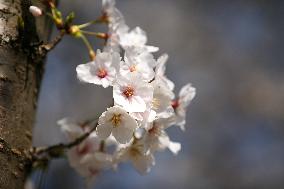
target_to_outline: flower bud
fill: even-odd
[[[30,6],[29,9],[30,13],[35,17],[38,17],[42,15],[43,13],[43,12],[39,7],[35,6]]]

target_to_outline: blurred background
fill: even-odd
[[[237,188],[280,189],[284,188],[284,54],[283,38],[284,1],[270,0],[214,0],[210,1],[202,0],[117,0],[117,6],[124,15],[127,23],[131,27],[140,26],[147,32],[149,40],[148,44],[160,47],[160,51],[156,53],[156,57],[166,52],[170,57],[167,69],[167,76],[176,83],[176,93],[186,83],[191,82],[197,89],[197,95],[189,108],[187,119],[187,131],[183,132],[176,128],[170,128],[169,132],[173,141],[178,141],[182,143],[182,150],[178,156],[173,156],[170,152],[158,153],[156,157],[156,165],[148,175],[142,177],[128,164],[121,165],[118,172],[106,171],[98,177],[94,189],[155,189],[159,188],[168,189],[232,189]],[[88,61],[87,51],[81,41],[66,37],[60,45],[53,51],[49,55],[42,87],[34,135],[34,144],[39,146],[55,144],[61,140],[61,135],[56,121],[64,117],[74,117],[79,120],[85,120],[104,111],[112,99],[112,92],[110,88],[104,90],[91,84],[80,83],[76,77],[76,65],[81,64]],[[44,189],[84,189],[83,181],[65,160],[55,160],[44,176]],[[101,0],[61,0],[60,7],[66,15],[69,11],[75,11],[77,16],[76,23],[84,23],[100,16]],[[95,48],[100,48],[104,41],[93,40]],[[107,28],[94,26],[95,31],[102,31]]]

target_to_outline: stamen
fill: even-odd
[[[130,72],[132,72],[136,71],[136,65],[133,65],[129,67]]]
[[[153,98],[152,103],[153,109],[156,110],[160,107],[161,104],[159,99],[155,98]]]
[[[118,127],[121,121],[121,114],[114,114],[110,121],[111,121],[114,126],[114,127]]]
[[[124,94],[126,98],[129,98],[133,96],[134,95],[134,91],[133,87],[129,86],[128,86],[123,90],[123,94]]]
[[[97,75],[100,79],[101,77],[101,79],[106,77],[107,75],[107,71],[104,69],[102,68],[98,70]]]

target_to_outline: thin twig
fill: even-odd
[[[65,33],[64,29],[63,31],[61,31],[59,35],[53,39],[50,43],[46,44],[44,44],[39,47],[41,53],[42,52],[46,53],[48,52],[55,48],[58,43],[62,40],[65,34]]]
[[[50,156],[51,157],[55,157],[59,155],[63,150],[72,148],[73,147],[80,144],[82,142],[97,128],[97,122],[94,127],[93,127],[87,132],[82,135],[73,141],[69,143],[60,143],[55,145],[40,149],[35,150],[35,151],[34,155],[38,157],[42,155],[42,154],[46,154]]]

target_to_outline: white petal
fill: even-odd
[[[187,106],[195,96],[196,94],[196,90],[190,83],[182,87],[182,89],[180,90],[179,97],[182,104],[183,102],[184,106]]]
[[[179,154],[178,153],[181,149],[181,144],[177,142],[174,142],[170,141],[170,143],[168,147],[171,152],[175,155]]]
[[[159,47],[151,46],[146,46],[147,50],[150,52],[155,52],[159,51]]]
[[[167,109],[162,112],[161,112],[156,116],[159,118],[168,118],[174,115],[175,113],[173,108],[171,107],[167,107]]]
[[[91,69],[96,69],[95,63],[91,62],[92,63],[82,64],[77,66],[76,68],[78,79],[84,82],[90,83],[94,83],[94,80],[97,80],[97,76],[96,75],[91,73]]]
[[[66,134],[69,140],[74,140],[78,137],[82,135],[84,132],[80,126],[73,120],[70,118],[64,118],[62,119],[58,121],[57,120],[57,124],[61,126],[61,131],[65,134]]]
[[[129,103],[125,104],[125,107],[126,111],[131,112],[144,112],[146,109],[146,104],[144,100],[139,96],[134,96],[127,102]]]
[[[104,9],[114,7],[115,5],[115,0],[102,0],[102,5]]]
[[[130,72],[129,67],[129,66],[124,63],[122,63],[120,67],[120,74],[124,76],[128,74]]]
[[[130,33],[134,35],[136,37],[133,37],[137,40],[135,40],[137,44],[143,45],[146,44],[147,40],[146,32],[141,29],[140,27],[137,27],[133,29]]]
[[[118,127],[113,129],[112,133],[114,137],[119,143],[124,144],[128,143],[132,138],[133,136],[134,130],[124,127]]]
[[[111,132],[113,128],[112,125],[106,122],[107,123],[99,124],[98,125],[96,129],[96,132],[98,137],[103,140],[110,136]]]
[[[113,135],[118,142],[124,144],[129,143],[132,138],[135,131],[138,126],[136,121],[129,115],[127,114],[123,114],[125,115],[121,115],[121,123],[119,126],[114,128],[112,132]]]
[[[164,76],[166,68],[166,67],[165,65],[168,59],[168,54],[163,54],[163,55],[159,57],[157,61],[157,65],[155,70],[157,75],[162,76]]]
[[[138,95],[143,98],[146,103],[148,102],[152,102],[154,89],[151,85],[147,83],[148,84],[140,85],[139,88],[136,89]]]
[[[136,170],[142,175],[144,175],[150,171],[152,166],[155,164],[155,160],[152,154],[147,154],[149,155],[145,155],[135,156],[135,158],[132,158],[132,163]]]

